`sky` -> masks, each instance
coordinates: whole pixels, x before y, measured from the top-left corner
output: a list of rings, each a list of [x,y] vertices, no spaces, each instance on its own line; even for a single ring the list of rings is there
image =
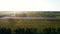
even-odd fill
[[[0,0],[0,11],[60,11],[60,0]]]

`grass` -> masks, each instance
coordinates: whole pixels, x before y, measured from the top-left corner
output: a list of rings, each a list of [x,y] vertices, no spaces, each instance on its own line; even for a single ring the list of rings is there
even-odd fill
[[[0,19],[0,25],[1,27],[12,28],[12,29],[20,27],[21,28],[33,28],[42,29],[47,27],[51,27],[56,28],[60,27],[60,20],[46,20],[34,19]]]

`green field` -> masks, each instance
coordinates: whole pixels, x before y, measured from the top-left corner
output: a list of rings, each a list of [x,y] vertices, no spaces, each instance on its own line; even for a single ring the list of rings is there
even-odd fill
[[[0,19],[0,27],[13,28],[18,28],[16,27],[24,28],[28,27],[26,28],[39,28],[37,29],[41,28],[40,29],[48,27],[52,27],[55,28],[60,27],[60,20],[52,20],[42,19],[44,20],[38,19]],[[51,11],[53,12],[28,12],[24,13],[28,16],[33,17],[51,17],[56,18],[60,18],[60,12],[55,12]],[[20,15],[20,14],[19,13],[19,15]]]
[[[26,13],[27,17],[50,17],[50,18],[59,18],[59,20],[58,19],[52,20],[52,19],[51,20],[48,20],[48,19],[0,19],[0,31],[3,31],[4,30],[4,31],[7,31],[8,34],[8,30],[10,33],[12,32],[12,34],[15,34],[16,32],[19,32],[17,34],[22,32],[22,33],[26,33],[26,30],[27,32],[29,34],[30,32],[36,33],[36,34],[39,33],[39,34],[42,33],[45,34],[47,32],[48,33],[48,31],[51,32],[49,34],[51,34],[52,33],[53,34],[53,33],[59,33],[60,32],[60,12],[28,12]],[[27,31],[31,30],[30,32]],[[7,30],[4,30],[4,29],[7,29]],[[20,29],[21,29],[21,32],[20,32]],[[22,31],[25,31],[25,32],[22,32]],[[18,31],[16,31],[17,29]],[[21,28],[19,29],[19,28]],[[11,29],[9,30],[9,29]],[[10,31],[10,30],[12,30]],[[20,14],[19,14],[20,15]],[[1,32],[0,32],[1,33]],[[3,32],[2,33],[3,33]]]
[[[11,28],[15,29],[16,28],[20,27],[21,28],[34,28],[41,29],[50,27],[55,28],[56,28],[60,27],[60,20],[47,20],[35,19],[0,19],[0,27]]]

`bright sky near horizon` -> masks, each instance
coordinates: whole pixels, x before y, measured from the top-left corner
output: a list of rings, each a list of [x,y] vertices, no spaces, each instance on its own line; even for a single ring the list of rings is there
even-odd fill
[[[60,11],[60,0],[0,0],[0,11]]]

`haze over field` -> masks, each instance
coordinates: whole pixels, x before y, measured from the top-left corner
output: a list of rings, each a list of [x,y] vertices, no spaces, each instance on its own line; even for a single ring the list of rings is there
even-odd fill
[[[36,17],[40,17],[38,16],[42,17],[46,17],[44,16],[49,17],[47,16],[54,17],[60,17],[60,12],[56,11],[54,12],[53,10],[52,12],[48,11],[44,12],[46,11],[41,12],[43,11],[37,11],[39,12],[35,11],[35,12],[30,11],[32,12],[26,11],[24,12],[20,11],[22,12],[18,11],[0,11],[0,16],[16,16],[21,17],[19,16],[24,17],[25,16],[26,17],[30,16],[31,17],[35,16]]]

